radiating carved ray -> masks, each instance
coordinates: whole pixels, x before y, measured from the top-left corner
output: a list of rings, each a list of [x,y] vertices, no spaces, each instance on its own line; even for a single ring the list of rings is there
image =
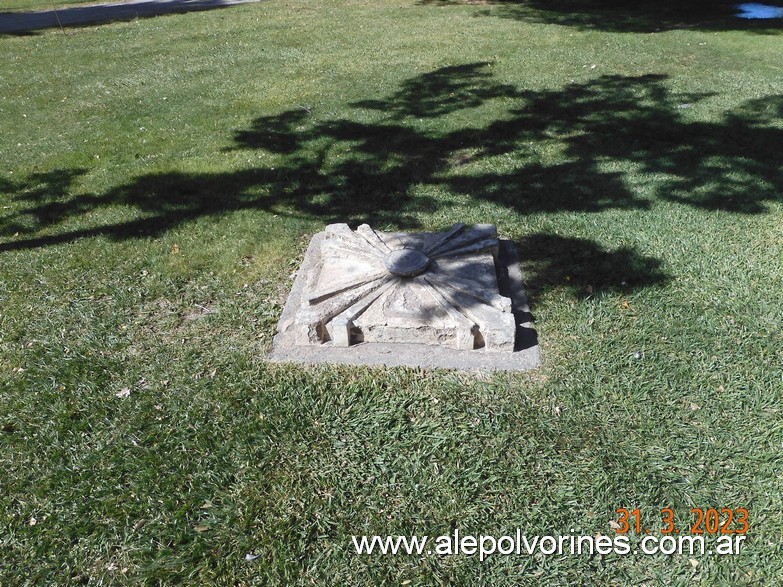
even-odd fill
[[[389,277],[388,272],[384,269],[368,274],[362,275],[353,280],[340,282],[336,284],[331,288],[317,290],[307,297],[308,302],[312,305],[318,304],[334,296],[342,293],[351,289],[357,288],[377,280]]]
[[[385,255],[392,251],[390,248],[370,226],[366,224],[359,225],[355,232],[366,240],[370,246],[377,250],[380,254]]]
[[[431,254],[429,256],[434,259],[446,257],[462,255],[486,251],[497,248],[499,244],[497,239],[488,239],[468,244],[459,248],[448,249],[437,253]]]
[[[327,234],[332,237],[336,237],[346,246],[358,252],[376,257],[382,257],[385,253],[374,246],[362,235],[358,234],[350,229],[347,225],[329,225],[327,228]],[[327,243],[330,241],[327,238]]]
[[[328,326],[331,337],[335,346],[341,346],[346,347],[350,345],[350,331],[353,326],[353,321],[365,311],[373,304],[387,291],[395,284],[396,278],[390,278],[377,288],[340,313],[330,321]]]
[[[423,248],[422,252],[429,255],[433,252],[438,250],[445,243],[456,235],[464,230],[465,226],[463,223],[456,223],[450,230],[444,233],[436,233],[432,236],[430,241],[426,243]]]
[[[449,275],[438,274],[430,272],[427,276],[429,280],[444,288],[451,288],[470,296],[483,303],[493,307],[502,312],[507,312],[511,311],[511,303],[510,299],[495,293],[478,290],[475,283],[465,281],[458,277]],[[446,276],[448,280],[444,279]]]
[[[421,276],[415,279],[415,285],[436,301],[447,314],[457,327],[457,348],[470,350],[474,348],[475,343],[474,328],[476,326],[475,322],[468,317],[451,303],[438,289],[434,287],[426,280]]]
[[[476,302],[475,298],[450,287],[442,287],[426,275],[422,275],[424,279],[437,290],[457,309],[477,324],[484,338],[488,348],[513,348],[516,324],[513,314],[500,311],[491,306]]]
[[[429,250],[428,253],[431,257],[441,256],[448,251],[452,251],[472,245],[479,241],[494,241],[494,247],[498,244],[496,231],[492,225],[476,225],[471,230],[463,231],[444,241],[437,246]]]
[[[322,248],[327,251],[331,250],[337,252],[341,256],[346,256],[345,253],[349,253],[354,256],[359,258],[364,262],[382,267],[383,257],[376,249],[372,248],[367,245],[366,248],[360,248],[352,243],[348,243],[339,238],[332,241],[327,241]]]
[[[391,280],[397,279],[389,275],[385,275],[355,288],[345,290],[316,304],[309,305],[309,313],[322,319],[325,323],[366,296],[370,294]]]
[[[498,311],[486,304],[476,303],[477,300],[471,296],[467,296],[469,299],[465,299],[466,295],[454,290],[449,284],[442,284],[433,279],[428,275],[423,276],[427,283],[444,296],[448,301],[452,305],[471,320],[480,325],[484,322],[487,317],[488,311],[494,313]]]

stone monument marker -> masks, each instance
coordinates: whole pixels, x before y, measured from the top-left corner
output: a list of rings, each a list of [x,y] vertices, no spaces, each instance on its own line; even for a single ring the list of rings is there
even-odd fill
[[[398,365],[491,370],[518,370],[539,366],[539,353],[512,243],[498,240],[495,225],[456,225],[446,232],[384,233],[362,224],[354,231],[345,224],[332,224],[312,239],[280,321],[271,359],[284,361]]]

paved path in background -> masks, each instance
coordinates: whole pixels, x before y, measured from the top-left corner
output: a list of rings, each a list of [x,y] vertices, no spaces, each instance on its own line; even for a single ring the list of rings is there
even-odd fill
[[[130,0],[123,2],[82,6],[73,6],[41,11],[27,12],[0,13],[0,34],[28,32],[45,28],[73,26],[108,22],[120,20],[130,20],[140,17],[148,17],[162,14],[179,13],[217,8],[246,3],[258,2],[261,0]]]

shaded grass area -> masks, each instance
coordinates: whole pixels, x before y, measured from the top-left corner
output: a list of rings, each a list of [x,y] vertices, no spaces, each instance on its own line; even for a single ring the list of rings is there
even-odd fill
[[[169,17],[2,41],[0,180],[0,510],[0,583],[399,584],[759,584],[783,573],[779,486],[783,263],[781,144],[783,109],[776,36],[677,30],[653,36],[484,16],[482,6],[428,7],[409,3],[303,2],[294,7],[272,2],[216,13]],[[310,368],[267,364],[263,358],[308,236],[332,221],[369,222],[378,228],[441,229],[455,222],[493,222],[519,245],[546,364],[539,372],[514,375],[477,375],[408,369]],[[614,534],[609,522],[623,506],[640,508],[653,529],[660,526],[659,508],[672,506],[687,528],[691,507],[748,507],[752,515],[748,544],[741,556],[511,557],[360,556],[352,552],[350,535],[365,534],[528,533]]]
[[[97,25],[114,22],[128,21],[174,14],[184,14],[189,12],[227,8],[233,5],[231,1],[215,0],[202,0],[168,1],[146,0],[142,2],[132,2],[128,1],[99,3],[81,6],[71,5],[57,7],[53,4],[42,10],[28,10],[6,11],[0,14],[0,36],[34,36],[41,30],[59,28],[63,34],[70,34],[72,28]]]
[[[782,18],[744,19],[739,18],[741,2],[734,0],[641,0],[634,2],[619,0],[498,0],[482,2],[474,0],[419,0],[422,5],[443,6],[482,4],[488,8],[478,13],[487,16],[499,16],[533,23],[556,24],[588,30],[647,33],[683,29],[713,30],[717,31],[740,30],[762,34],[779,34],[783,25]],[[774,7],[783,6],[778,0],[771,0],[761,3],[744,3]]]
[[[97,0],[5,0],[0,7],[0,12],[7,11],[37,11],[57,9],[74,6],[94,4],[101,3]]]
[[[783,115],[783,97],[775,95],[747,101],[715,122],[694,121],[681,113],[712,96],[708,93],[672,93],[666,86],[667,75],[622,76],[607,75],[556,90],[523,91],[495,82],[489,62],[440,68],[404,82],[403,89],[387,98],[353,102],[347,107],[371,120],[359,121],[348,118],[317,119],[306,106],[253,120],[249,129],[236,131],[231,151],[256,152],[283,158],[280,166],[247,168],[231,172],[151,173],[103,194],[71,194],[70,187],[87,169],[57,169],[47,173],[33,173],[22,183],[7,181],[7,190],[18,192],[18,212],[6,215],[4,234],[33,232],[109,206],[134,207],[140,214],[133,220],[29,239],[22,238],[0,245],[5,250],[21,249],[102,234],[121,239],[141,235],[154,236],[195,218],[224,214],[226,210],[259,209],[292,216],[322,218],[325,222],[348,221],[416,228],[422,225],[418,212],[435,212],[441,203],[429,194],[412,196],[417,185],[493,203],[520,214],[650,209],[651,197],[701,208],[752,214],[767,211],[769,201],[778,201],[783,185],[778,148],[783,134],[774,124]],[[435,133],[428,123],[494,100],[514,104],[484,128],[462,127]],[[558,150],[554,158],[545,150]]]

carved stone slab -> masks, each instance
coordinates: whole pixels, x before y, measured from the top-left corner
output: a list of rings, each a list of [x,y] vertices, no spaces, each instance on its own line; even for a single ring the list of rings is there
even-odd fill
[[[494,225],[456,225],[446,232],[384,233],[362,224],[354,232],[345,224],[332,224],[313,238],[279,323],[272,359],[298,361],[500,369],[522,369],[539,365],[538,352],[513,248],[507,241],[500,242]]]

